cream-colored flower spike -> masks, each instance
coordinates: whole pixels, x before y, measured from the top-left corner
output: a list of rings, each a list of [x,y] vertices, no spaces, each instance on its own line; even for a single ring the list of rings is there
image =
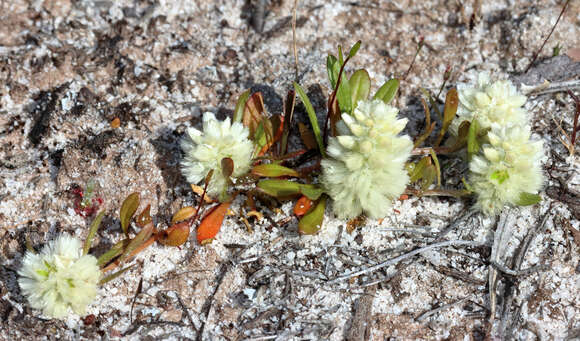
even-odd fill
[[[31,307],[42,310],[45,315],[55,318],[62,318],[68,315],[71,310],[80,315],[84,314],[88,305],[95,299],[97,291],[97,285],[101,276],[100,270],[97,264],[97,260],[93,255],[82,255],[81,242],[77,239],[68,235],[61,235],[43,248],[40,254],[28,251],[23,260],[23,265],[19,272],[19,284],[22,292],[27,298]]]
[[[543,142],[539,140],[530,140],[531,132],[529,126],[516,125],[507,127],[493,124],[487,135],[490,144],[483,145],[481,154],[474,157],[470,163],[471,176],[470,180],[477,197],[476,207],[487,214],[494,215],[500,213],[505,205],[517,205],[521,193],[529,193],[536,194],[541,188],[544,181],[544,177],[541,168],[541,161],[543,157]]]
[[[496,123],[503,126],[515,124],[515,125],[526,124],[529,120],[527,112],[523,107],[526,101],[526,96],[519,93],[513,84],[507,80],[500,80],[492,83],[489,77],[486,73],[479,73],[476,87],[472,87],[468,85],[459,85],[458,89],[459,105],[456,118],[452,121],[451,132],[457,133],[459,125],[464,121],[468,121],[477,120],[481,128],[490,128],[492,124]]]
[[[407,124],[407,119],[397,119],[398,110],[379,100],[359,102],[352,115],[342,114],[342,120],[337,124],[338,136],[329,139],[327,151],[329,158],[322,161],[322,177],[321,181],[334,201],[333,208],[336,215],[341,218],[353,218],[363,213],[372,218],[380,218],[388,214],[393,200],[399,197],[403,192],[409,180],[404,164],[410,156],[413,145],[408,136],[397,136]]]
[[[185,153],[185,157],[181,163],[183,174],[190,183],[197,184],[205,179],[210,170],[214,170],[207,192],[212,196],[221,195],[227,188],[227,179],[222,175],[221,159],[230,157],[234,163],[233,177],[245,175],[251,167],[252,155],[254,147],[252,143],[248,138],[250,131],[239,122],[231,124],[230,117],[223,121],[218,121],[213,113],[208,112],[203,115],[203,133],[194,128],[189,128],[181,145]]]

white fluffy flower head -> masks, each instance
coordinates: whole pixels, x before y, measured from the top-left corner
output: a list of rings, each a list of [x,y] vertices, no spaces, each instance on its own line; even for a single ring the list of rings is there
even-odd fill
[[[77,239],[68,235],[62,235],[46,245],[39,254],[27,252],[23,260],[23,265],[19,273],[19,284],[23,293],[27,297],[31,307],[42,310],[45,315],[56,318],[65,317],[69,312],[69,308],[78,314],[84,314],[88,305],[96,298],[97,286],[101,273],[94,255],[82,255],[81,242]]]
[[[409,180],[404,164],[409,157],[413,146],[409,136],[396,136],[403,130],[407,123],[407,119],[397,119],[398,110],[379,100],[359,102],[352,115],[342,114],[342,119],[337,126],[338,136],[330,138],[327,152],[330,158],[322,161],[322,182],[334,201],[333,205],[334,211],[340,218],[352,218],[364,213],[373,218],[383,217],[388,213],[394,199],[398,198],[403,192]]]
[[[543,183],[543,176],[541,168],[541,161],[543,157],[543,144],[541,140],[530,140],[531,133],[529,126],[502,126],[495,124],[487,135],[490,144],[483,145],[481,154],[474,157],[470,163],[471,180],[477,199],[476,207],[487,214],[493,215],[498,214],[505,205],[517,205],[521,194],[526,193],[536,194],[540,189]]]
[[[481,128],[490,128],[492,124],[496,123],[504,126],[512,124],[525,124],[529,121],[527,113],[523,107],[526,101],[526,96],[519,93],[513,84],[507,80],[500,80],[492,83],[487,73],[479,73],[477,84],[474,88],[467,85],[462,85],[458,86],[459,107],[457,113],[458,117],[453,121],[451,130],[456,133],[460,124],[464,121],[468,121],[477,120]]]
[[[203,115],[203,132],[193,128],[188,129],[186,138],[182,142],[182,147],[185,153],[185,157],[181,164],[183,174],[190,183],[196,184],[205,179],[210,170],[214,170],[208,189],[208,193],[213,196],[222,194],[227,188],[227,179],[222,175],[221,159],[226,158],[232,158],[234,165],[233,177],[246,174],[250,169],[254,144],[248,139],[249,130],[238,122],[232,124],[229,117],[222,121],[218,121],[213,113],[208,112]]]

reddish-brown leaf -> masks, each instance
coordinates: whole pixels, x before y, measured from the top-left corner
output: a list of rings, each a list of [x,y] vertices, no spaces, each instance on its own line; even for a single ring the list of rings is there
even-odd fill
[[[243,125],[247,127],[250,131],[250,137],[253,138],[256,131],[260,123],[266,116],[263,99],[261,92],[256,92],[250,96],[246,103],[242,119]]]
[[[148,224],[152,222],[152,219],[150,215],[150,209],[151,205],[149,204],[139,215],[136,219],[135,223],[136,221],[137,226],[141,227],[141,228]]]
[[[205,240],[212,239],[216,236],[220,229],[230,204],[229,202],[225,202],[218,205],[212,209],[209,213],[205,215],[198,227],[197,232],[197,239],[199,243],[203,243]]]

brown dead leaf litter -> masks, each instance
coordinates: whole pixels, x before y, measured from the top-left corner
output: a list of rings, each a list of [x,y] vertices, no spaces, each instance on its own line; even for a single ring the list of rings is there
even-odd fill
[[[137,265],[127,275],[103,287],[88,316],[60,321],[44,319],[26,305],[15,280],[28,238],[36,249],[62,231],[85,237],[90,222],[75,214],[69,189],[93,179],[108,211],[94,251],[98,253],[120,237],[117,211],[126,194],[138,191],[162,227],[180,207],[197,202],[180,173],[178,142],[187,126],[197,126],[204,111],[230,116],[238,95],[247,87],[262,91],[270,113],[281,112],[282,99],[294,79],[291,21],[293,0],[251,1],[79,1],[0,1],[0,277],[0,338],[8,340],[35,339],[101,339],[292,340],[481,339],[554,340],[574,339],[580,335],[579,161],[561,145],[554,117],[570,130],[573,106],[569,97],[562,93],[531,96],[526,106],[534,116],[533,128],[545,140],[547,181],[540,205],[505,213],[501,222],[468,212],[469,202],[437,198],[412,198],[395,204],[396,212],[379,223],[370,220],[349,234],[344,223],[327,214],[322,232],[318,236],[299,237],[290,202],[281,205],[278,213],[261,208],[267,219],[252,222],[252,234],[234,217],[228,218],[215,242],[202,248],[192,240],[180,249],[154,246],[135,259]],[[364,45],[349,67],[367,67],[375,85],[407,70],[420,35],[427,42],[395,102],[412,121],[411,132],[421,125],[419,86],[437,90],[447,65],[454,67],[450,84],[473,80],[480,70],[516,80],[558,17],[563,1],[429,1],[299,1],[297,37],[300,64],[299,81],[307,88],[319,114],[324,115],[324,97],[328,92],[324,58],[340,44],[348,47],[360,38]],[[580,46],[580,2],[573,1],[539,57],[553,81],[579,80],[578,66],[566,56],[566,51]],[[489,261],[498,223],[512,234],[496,258],[495,320],[490,324]],[[435,248],[373,271],[340,280],[340,276],[371,267],[401,254],[445,240],[470,240],[485,246],[459,245]],[[561,57],[549,59],[556,44],[561,46]],[[566,72],[550,72],[557,61]],[[120,128],[111,128],[113,119],[120,118]],[[519,270],[549,265],[531,273]],[[303,112],[297,119],[307,123]],[[256,8],[265,3],[263,14]],[[135,294],[141,280],[142,291]]]

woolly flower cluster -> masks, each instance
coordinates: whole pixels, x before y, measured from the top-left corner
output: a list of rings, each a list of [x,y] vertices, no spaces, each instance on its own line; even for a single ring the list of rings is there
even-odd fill
[[[94,256],[82,254],[81,243],[78,239],[67,235],[62,235],[44,247],[40,254],[28,251],[23,260],[23,265],[19,273],[19,284],[23,293],[27,297],[30,304],[33,308],[42,310],[45,315],[56,318],[65,317],[69,312],[69,308],[78,314],[84,314],[86,308],[96,297],[98,283],[101,273],[97,264],[97,260]]]
[[[364,213],[373,218],[384,217],[388,212],[394,199],[398,198],[403,192],[409,180],[404,164],[409,157],[413,146],[409,136],[397,136],[406,127],[407,119],[397,119],[398,110],[379,100],[359,101],[352,115],[342,113],[342,120],[337,124],[338,136],[330,138],[327,153],[331,157],[322,161],[322,182],[334,202],[333,207],[335,214],[341,218],[352,218]]]
[[[232,158],[234,166],[233,177],[239,176],[247,173],[250,169],[253,150],[253,143],[248,139],[249,130],[238,122],[232,124],[229,117],[223,122],[218,121],[213,113],[208,112],[203,115],[203,132],[193,128],[188,129],[186,138],[182,142],[182,148],[186,154],[181,164],[183,174],[190,183],[196,184],[203,180],[211,170],[214,170],[207,192],[212,196],[221,195],[227,188],[228,182],[222,172],[221,159],[226,158]]]
[[[474,88],[467,85],[459,85],[458,89],[459,105],[457,113],[458,117],[453,121],[451,129],[456,133],[460,124],[464,121],[470,121],[476,120],[481,128],[489,128],[495,123],[504,126],[512,124],[518,125],[528,121],[528,117],[527,113],[523,107],[526,101],[526,97],[518,92],[514,85],[510,81],[504,80],[497,81],[492,83],[487,73],[479,73],[477,84]]]
[[[494,124],[487,136],[489,144],[483,146],[481,154],[474,157],[470,163],[471,179],[474,190],[478,194],[477,208],[488,214],[498,214],[505,204],[517,205],[522,193],[537,193],[543,182],[543,177],[540,162],[543,155],[543,142],[536,140],[530,140],[531,131],[528,125],[504,126]]]

